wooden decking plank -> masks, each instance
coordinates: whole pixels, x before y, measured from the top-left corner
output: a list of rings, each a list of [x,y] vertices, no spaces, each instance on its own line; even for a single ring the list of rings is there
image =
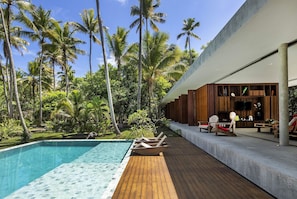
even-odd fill
[[[156,169],[152,169],[154,168],[153,165],[156,165],[156,158],[155,160],[154,158],[150,160],[150,163],[152,168],[150,172],[149,173],[151,180],[151,181],[152,197],[151,195],[152,199],[156,194],[157,196],[158,190],[158,184],[156,184],[158,181],[158,179],[156,179]]]
[[[177,198],[176,192],[168,169],[164,158],[162,155],[162,160],[160,161],[159,166],[160,167],[159,171],[162,171],[161,176],[159,172],[155,174],[162,177],[161,178],[163,186],[159,186],[160,191],[163,193],[163,197],[161,198],[168,198],[173,199]]]
[[[168,198],[177,198],[176,195],[175,189],[172,182],[164,157],[160,156],[132,156],[130,159],[117,188],[114,193],[113,198]],[[166,183],[170,183],[169,187]]]
[[[159,198],[158,195],[158,193],[162,193],[159,195],[163,194],[163,190],[161,185],[160,187],[160,183],[161,181],[159,173],[161,172],[160,169],[160,165],[159,165],[160,163],[159,158],[152,158],[151,163],[154,165],[156,165],[155,169],[152,170],[152,186],[153,184],[152,188],[154,192],[154,197],[152,198]],[[161,198],[164,196],[159,197]]]
[[[184,148],[184,153],[189,155],[176,154],[177,150],[169,150],[164,156],[176,189],[178,194],[179,198],[255,198],[255,194],[259,198],[273,198],[273,197],[240,175],[195,146],[182,138],[170,138],[167,143],[177,148]],[[186,174],[184,183],[176,182],[176,178],[173,176],[179,176],[181,172]],[[183,180],[181,177],[177,180]],[[185,194],[184,190],[188,190]],[[179,158],[179,161],[175,160]]]
[[[222,199],[237,198],[255,198],[268,199],[273,197],[214,158],[181,137],[168,137],[167,141],[170,146],[165,152],[163,156],[131,156],[126,168],[113,195],[114,199],[128,198],[131,199],[150,199],[152,198],[169,199],[182,198],[180,199],[205,198],[218,198]]]

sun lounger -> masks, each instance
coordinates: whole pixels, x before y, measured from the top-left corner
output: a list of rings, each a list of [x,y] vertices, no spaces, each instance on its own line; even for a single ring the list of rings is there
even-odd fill
[[[289,136],[292,137],[297,137],[297,115],[294,115],[292,119],[290,121],[288,125]],[[276,139],[279,135],[279,125],[278,121],[277,122],[276,120],[272,126],[274,137],[276,137]]]
[[[235,121],[236,113],[234,112],[230,112],[230,118],[231,122],[220,122],[216,123],[216,126],[214,130],[216,135],[220,134],[218,133],[223,133],[223,134],[232,136],[236,136],[235,131],[235,126],[236,122]]]
[[[141,142],[137,144],[132,148],[132,152],[142,155],[158,155],[165,150],[168,146],[163,144],[165,140],[167,137],[165,134],[156,144],[152,144],[143,142]]]
[[[207,132],[211,132],[211,130],[215,127],[217,122],[219,121],[219,117],[217,115],[213,115],[210,117],[208,122],[206,121],[202,122],[204,121],[198,121],[198,128],[200,129],[200,133],[203,128],[203,130],[207,130]]]
[[[135,142],[138,142],[136,143],[141,142],[158,142],[161,138],[163,134],[163,132],[162,132],[156,137],[149,138],[142,136],[142,137],[135,140]]]

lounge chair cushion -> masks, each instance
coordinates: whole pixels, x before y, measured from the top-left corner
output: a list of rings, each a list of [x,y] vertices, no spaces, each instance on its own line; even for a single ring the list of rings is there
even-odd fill
[[[221,130],[226,132],[230,131],[230,128],[228,128],[221,126],[216,127]]]

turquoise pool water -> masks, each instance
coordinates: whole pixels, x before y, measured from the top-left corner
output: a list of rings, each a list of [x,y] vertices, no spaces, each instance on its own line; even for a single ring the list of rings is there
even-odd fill
[[[108,182],[111,180],[117,169],[131,145],[132,142],[128,141],[49,141],[45,142],[40,142],[19,147],[10,150],[0,151],[0,198],[8,197],[9,198],[33,198],[48,197],[55,198],[55,196],[61,197],[61,194],[68,192],[69,198],[79,198],[83,191],[79,194],[77,191],[84,183],[88,184],[93,181],[95,183],[104,184],[103,187],[96,186],[89,188],[89,192],[95,191],[91,194],[100,194],[108,186]],[[97,180],[101,175],[105,182],[101,182]],[[61,189],[59,193],[56,185]],[[97,179],[92,177],[97,174]],[[110,179],[106,179],[107,175]],[[73,187],[77,184],[77,188]],[[66,196],[62,198],[68,198]]]

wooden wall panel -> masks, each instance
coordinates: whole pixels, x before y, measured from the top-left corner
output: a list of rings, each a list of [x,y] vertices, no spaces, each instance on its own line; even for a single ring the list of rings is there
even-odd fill
[[[271,112],[272,114],[271,110],[272,106],[271,108],[271,97],[269,96],[265,96],[264,99],[263,108],[264,120],[272,118],[271,117]]]
[[[181,96],[171,104],[167,111],[167,115],[169,115],[172,120],[182,123],[186,123],[191,126],[193,125],[197,125],[197,121],[207,121],[211,115],[215,114],[224,119],[229,119],[229,112],[234,111],[242,118],[246,118],[251,115],[255,117],[255,109],[247,110],[239,110],[235,111],[235,101],[241,101],[255,103],[258,101],[262,101],[263,115],[263,120],[270,118],[278,120],[279,118],[278,91],[278,84],[274,83],[260,84],[253,83],[255,84],[207,84],[196,90],[189,90],[187,95]],[[242,90],[248,87],[248,91],[244,94]],[[231,93],[235,93],[235,97],[230,97]],[[226,87],[226,93],[224,92]]]
[[[174,121],[179,122],[179,114],[180,110],[179,103],[179,99],[175,99],[174,106],[174,111],[175,109],[174,114]]]
[[[187,101],[188,99],[188,105],[187,103],[188,107],[187,106],[188,110],[188,124],[189,126],[193,126],[197,124],[195,124],[196,118],[196,111],[194,107],[196,107],[195,102],[196,104],[196,100],[195,97],[196,99],[195,91],[193,90],[189,90],[188,92],[188,96]]]
[[[221,96],[217,98],[217,106],[218,104],[217,112],[230,112],[230,98],[229,96],[225,97],[221,97]]]
[[[271,118],[277,120],[279,120],[279,104],[278,97],[276,96],[271,96]]]
[[[175,101],[174,101],[170,103],[170,120],[171,118],[174,122],[175,120]]]
[[[208,121],[208,90],[207,85],[204,86],[198,89],[197,89],[196,95],[197,94],[196,100],[197,98],[197,121]]]
[[[216,93],[216,89],[215,84],[210,84],[206,87],[208,87],[208,95],[207,93],[208,97],[207,96],[208,104],[208,118],[213,115],[216,114],[216,105],[215,101]]]
[[[189,123],[188,122],[188,99],[187,101],[188,96],[186,95],[181,95],[180,98],[180,123],[185,124]]]

